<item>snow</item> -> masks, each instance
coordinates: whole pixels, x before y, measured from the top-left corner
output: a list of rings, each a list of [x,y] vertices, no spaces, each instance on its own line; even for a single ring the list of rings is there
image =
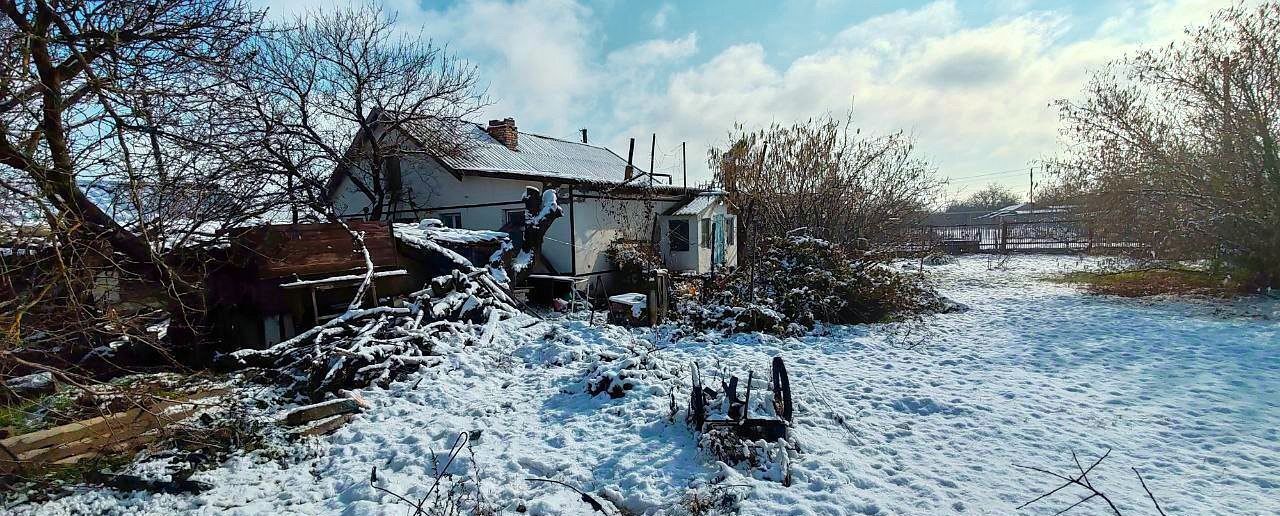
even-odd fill
[[[647,295],[639,293],[625,293],[612,296],[608,298],[610,302],[614,302],[629,306],[633,317],[640,318],[647,306]]]
[[[11,508],[16,514],[405,514],[409,509],[369,486],[370,469],[377,466],[379,487],[422,497],[461,431],[475,438],[449,469],[458,476],[479,474],[483,495],[510,515],[522,504],[529,514],[591,514],[575,492],[528,478],[549,478],[568,483],[635,514],[671,514],[692,488],[705,494],[717,479],[741,500],[741,514],[1051,514],[1077,501],[1065,490],[1020,512],[1014,508],[1057,486],[1051,480],[1013,466],[1017,463],[1071,471],[1073,450],[1089,461],[1110,447],[1112,455],[1089,475],[1127,514],[1155,514],[1130,467],[1138,468],[1168,514],[1280,514],[1280,302],[1255,300],[1124,299],[1086,295],[1075,287],[1041,281],[1043,275],[1093,265],[1070,257],[1014,257],[1003,264],[976,256],[925,269],[944,294],[972,309],[910,322],[845,327],[826,326],[799,337],[680,333],[668,327],[630,330],[565,318],[541,322],[526,315],[499,322],[485,345],[450,347],[440,364],[386,388],[360,391],[374,406],[330,437],[299,446],[294,455],[277,458],[251,451],[191,478],[216,485],[202,495],[122,494],[88,488],[41,505]],[[794,434],[801,450],[787,460],[794,482],[788,487],[753,472],[716,463],[697,449],[698,438],[682,421],[692,362],[704,370],[753,368],[759,380],[775,354],[786,359],[796,404]],[[620,398],[585,393],[592,375],[624,378],[631,388]],[[1093,499],[1070,513],[1103,514]],[[670,413],[669,395],[679,401],[679,413]]]
[[[363,281],[366,277],[366,273],[357,275],[344,275],[328,277],[310,280],[299,280],[279,285],[283,288],[293,288],[337,283]],[[409,274],[405,269],[397,269],[395,270],[374,272],[373,277],[376,278],[402,276]]]
[[[553,214],[559,215],[563,209],[558,205],[557,198],[557,192],[553,189],[547,189],[542,192],[541,202],[542,203],[538,213],[534,214],[526,221],[526,226],[537,226]]]

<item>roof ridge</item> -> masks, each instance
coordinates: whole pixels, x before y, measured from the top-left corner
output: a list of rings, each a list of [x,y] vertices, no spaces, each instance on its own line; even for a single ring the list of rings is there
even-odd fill
[[[609,151],[620,158],[621,157],[606,146],[587,143],[530,131],[525,131],[517,129],[518,135],[525,135],[552,140]],[[487,125],[477,122],[467,122],[476,126],[487,133]]]

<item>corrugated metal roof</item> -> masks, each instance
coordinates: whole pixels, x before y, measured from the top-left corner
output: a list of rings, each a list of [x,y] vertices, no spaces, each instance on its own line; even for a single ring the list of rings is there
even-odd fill
[[[686,203],[672,210],[669,214],[673,216],[684,216],[697,215],[708,208],[714,205],[725,196],[722,192],[706,192],[695,196]]]
[[[440,158],[446,165],[457,170],[534,175],[551,178],[593,182],[620,183],[625,180],[626,160],[606,148],[529,133],[520,132],[518,138],[518,151],[511,150],[488,134],[483,127],[471,126],[474,146],[461,156],[445,156]],[[638,175],[643,172],[636,166],[634,174]]]

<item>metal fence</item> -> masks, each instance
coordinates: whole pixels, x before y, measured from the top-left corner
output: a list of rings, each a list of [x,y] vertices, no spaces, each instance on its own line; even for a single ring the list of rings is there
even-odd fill
[[[929,225],[916,227],[908,240],[913,250],[941,250],[951,253],[978,252],[1009,252],[1014,251],[1043,252],[1089,250],[1100,247],[1112,247],[1116,245],[1095,241],[1092,233],[1078,220],[1026,221],[1001,221],[984,224],[935,226]]]

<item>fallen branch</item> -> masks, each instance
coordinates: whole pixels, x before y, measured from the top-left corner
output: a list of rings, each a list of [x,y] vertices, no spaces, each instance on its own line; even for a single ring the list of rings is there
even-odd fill
[[[1109,456],[1111,449],[1108,450],[1088,467],[1084,467],[1075,452],[1071,452],[1078,474],[1068,476],[1060,474],[1038,467],[1014,464],[1014,466],[1044,474],[1065,481],[1061,485],[1017,507],[1020,510],[1049,497],[1069,487],[1076,486],[1086,490],[1087,494],[1065,508],[1055,513],[1055,515],[1063,514],[1093,499],[1097,498],[1106,502],[1111,512],[1117,516],[1121,516],[1120,510],[1104,492],[1094,486],[1088,476],[1101,462]],[[1137,476],[1148,497],[1154,505],[1157,511],[1162,516],[1166,515],[1136,468],[1131,468]]]

